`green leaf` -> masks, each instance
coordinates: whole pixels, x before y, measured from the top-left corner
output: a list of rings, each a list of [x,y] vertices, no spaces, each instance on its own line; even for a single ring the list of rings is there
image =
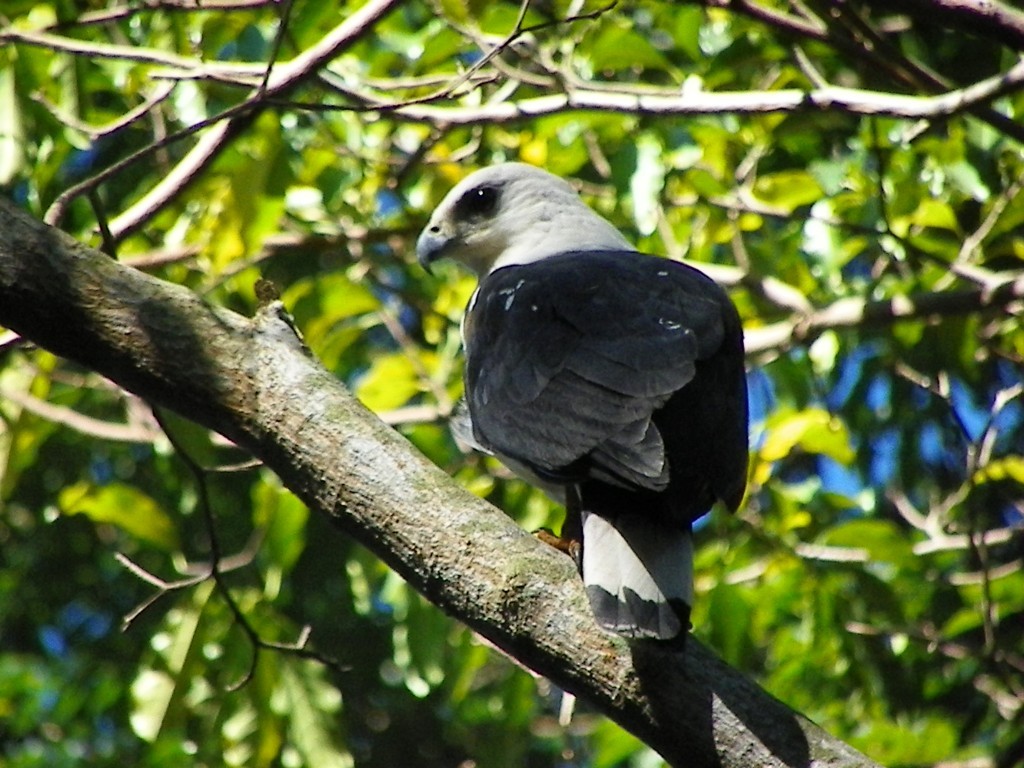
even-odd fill
[[[637,764],[628,761],[630,757],[649,750],[644,743],[612,721],[602,718],[593,735],[594,751],[593,768],[621,768],[625,766]],[[647,760],[642,765],[656,766],[664,763],[657,760]]]
[[[388,410],[404,405],[414,396],[421,391],[421,387],[417,370],[407,355],[399,353],[377,357],[366,375],[360,379],[355,394],[366,407],[376,412]]]
[[[721,582],[708,596],[708,623],[707,630],[710,643],[728,664],[744,666],[749,663],[748,655],[751,651],[750,635],[752,611],[750,603],[743,587]]]
[[[851,464],[855,457],[848,430],[841,419],[820,408],[811,408],[803,411],[778,414],[771,416],[766,424],[767,433],[760,452],[764,461],[778,461],[798,449],[807,453],[825,455],[844,465]]]
[[[436,607],[418,595],[413,595],[410,601],[406,622],[408,629],[408,646],[410,665],[423,680],[433,688],[441,684],[445,677],[444,662],[448,646],[447,637],[452,625],[451,620]]]
[[[323,679],[323,668],[311,662],[292,658],[283,658],[280,665],[280,677],[271,702],[273,709],[287,717],[289,735],[301,765],[323,768],[350,768],[354,763],[352,756],[337,739],[335,721],[341,702],[340,692]]]
[[[305,535],[306,525],[309,513],[307,507],[290,492],[279,487],[275,482],[263,481],[253,487],[253,523],[264,530],[264,540],[260,551],[272,564],[282,572],[289,572],[302,553],[306,544]]]
[[[918,227],[924,227],[945,229],[955,232],[959,232],[959,225],[952,208],[947,202],[929,197],[922,200],[920,204],[910,218],[912,224]]]
[[[132,696],[135,701],[135,706],[130,718],[132,729],[144,741],[152,742],[156,740],[164,724],[169,704],[175,688],[174,678],[166,672],[150,669],[143,669],[133,682],[131,688]]]
[[[82,482],[66,487],[58,494],[58,505],[63,513],[69,515],[83,514],[97,524],[112,524],[134,537],[165,550],[175,550],[179,548],[178,532],[172,519],[152,497],[135,487],[115,482],[101,487]]]
[[[884,765],[928,765],[943,761],[953,753],[960,740],[958,725],[946,718],[926,715],[918,718],[910,719],[904,716],[894,720],[865,723],[861,733],[850,741],[853,745],[869,751],[874,758]]]
[[[790,212],[801,206],[816,203],[824,193],[813,173],[803,170],[788,170],[760,176],[754,184],[754,195],[771,206]]]
[[[143,667],[131,685],[131,692],[134,705],[130,718],[132,728],[139,737],[147,741],[155,741],[181,707],[188,676],[183,674],[190,661],[196,659],[203,609],[213,592],[214,586],[211,580],[196,587],[189,601],[169,612],[164,622],[164,629],[153,636],[151,643],[160,658],[161,668]]]
[[[700,45],[700,33],[705,16],[705,12],[701,7],[691,6],[681,8],[673,6],[671,10],[674,20],[673,40],[678,47],[687,54],[691,60],[696,61],[700,60],[702,56]]]
[[[619,24],[607,24],[590,49],[592,59],[591,64],[596,71],[612,72],[627,68],[662,67],[666,64],[665,57],[653,46],[648,38],[634,30]]]
[[[219,449],[214,443],[214,435],[209,429],[194,422],[169,409],[161,409],[160,416],[175,444],[193,461],[202,466],[212,467],[219,463],[220,457]]]
[[[950,182],[961,192],[979,202],[983,202],[991,198],[991,191],[981,178],[977,167],[965,161],[961,160],[947,165],[944,169]]]

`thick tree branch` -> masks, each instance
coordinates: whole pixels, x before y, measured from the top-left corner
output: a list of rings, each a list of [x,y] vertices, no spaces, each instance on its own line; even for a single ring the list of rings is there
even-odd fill
[[[589,702],[655,748],[674,766],[869,766],[871,762],[771,697],[691,638],[684,654],[653,645],[631,645],[596,629],[571,561],[525,533],[497,510],[462,490],[365,409],[302,347],[276,303],[262,309],[254,321],[205,304],[189,291],[127,268],[0,201],[0,323],[50,350],[100,372],[139,395],[169,407],[225,435],[263,460],[302,500],[372,550],[432,601],[526,665]]]

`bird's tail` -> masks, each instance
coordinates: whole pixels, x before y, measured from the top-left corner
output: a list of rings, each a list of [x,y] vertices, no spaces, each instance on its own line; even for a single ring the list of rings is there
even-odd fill
[[[690,528],[660,526],[641,514],[623,514],[613,517],[601,516],[582,510],[582,575],[589,601],[597,622],[605,629],[628,638],[670,640],[688,632],[690,607],[693,601],[693,547]]]

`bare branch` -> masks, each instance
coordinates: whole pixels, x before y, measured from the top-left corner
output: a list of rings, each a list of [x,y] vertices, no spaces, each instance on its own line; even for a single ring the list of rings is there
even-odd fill
[[[251,69],[251,65],[239,65],[229,62],[219,62],[215,64],[204,63],[199,60],[152,48],[119,45],[94,41],[85,41],[64,36],[7,27],[0,31],[0,44],[21,44],[93,59],[108,59],[132,62],[141,64],[160,65],[174,69],[190,71],[201,69],[211,73],[215,71],[227,73],[237,70],[247,74]]]
[[[796,316],[780,322],[746,331],[746,348],[749,356],[786,349],[798,343],[807,343],[825,330],[890,324],[899,320],[958,315],[985,310],[998,310],[1024,299],[1024,273],[1008,273],[996,287],[968,290],[926,293],[877,301],[860,298],[845,298],[805,316]]]
[[[859,115],[885,116],[906,119],[947,118],[1024,86],[1024,60],[1003,73],[966,87],[935,96],[909,96],[835,86],[810,90],[785,89],[776,91],[680,93],[676,91],[647,89],[630,93],[621,90],[575,89],[570,93],[549,95],[508,102],[490,103],[478,106],[388,105],[362,93],[363,109],[371,111],[386,111],[398,119],[449,126],[485,123],[504,123],[575,111],[614,112],[658,116],[676,116],[732,113],[743,114],[782,113],[804,111],[836,111]]]
[[[173,582],[169,582],[149,572],[122,553],[116,553],[115,558],[119,563],[139,579],[158,589],[122,618],[122,631],[127,631],[140,616],[164,597],[174,592],[189,589],[201,583],[209,578],[209,572]]]
[[[845,4],[832,2],[825,4],[826,18],[837,13],[845,28],[838,32],[796,0],[791,0],[791,5],[803,11],[801,16],[783,13],[748,0],[695,0],[703,5],[725,8],[758,21],[786,35],[825,43],[844,54],[850,61],[865,64],[903,86],[932,93],[940,93],[951,89],[951,84],[919,63],[909,59],[898,50],[884,41]],[[1024,128],[991,107],[981,105],[968,110],[975,116],[1008,136],[1024,144]],[[930,0],[908,0],[926,5]],[[796,57],[799,65],[800,51],[797,47]],[[856,24],[856,29],[848,28],[851,23]],[[872,40],[864,40],[865,33]],[[881,41],[881,50],[876,46]]]
[[[144,0],[138,4],[118,6],[94,11],[85,11],[71,21],[57,23],[50,28],[56,29],[73,28],[84,26],[102,24],[123,20],[143,13],[175,11],[187,12],[192,11],[228,11],[255,10],[276,4],[279,0]]]
[[[281,98],[304,80],[315,75],[321,67],[368,32],[377,21],[400,4],[400,0],[370,0],[308,49],[291,60],[272,69],[270,74],[257,84],[253,92],[239,104],[208,120],[156,142],[60,195],[47,213],[46,220],[53,224],[58,223],[71,200],[86,192],[157,149],[186,137],[208,126],[213,126],[161,181],[133,205],[110,222],[111,238],[118,241],[142,225],[193,181],[220,153],[235,135],[243,130],[275,98]],[[81,44],[67,38],[37,33],[23,33],[9,29],[0,34],[0,42],[7,40],[33,44],[83,55],[97,54],[167,65],[174,68],[215,74],[225,71],[221,67],[162,52],[96,43]],[[251,77],[255,72],[250,64],[226,69]],[[265,66],[255,70],[256,75],[265,75]]]
[[[1019,51],[1024,51],[1024,12],[997,0],[894,0],[886,0],[882,3],[872,0],[872,4],[882,5],[886,10],[891,10],[893,6],[905,8],[915,15],[957,30],[968,30],[982,36],[997,40]]]
[[[66,113],[56,105],[52,104],[41,94],[33,94],[31,98],[42,105],[56,117],[61,123],[81,132],[93,140],[112,134],[124,128],[144,116],[161,103],[170,95],[174,87],[172,83],[160,83],[154,90],[153,95],[149,97],[142,103],[131,109],[119,118],[102,125],[92,125],[85,123],[74,116]]]
[[[167,135],[138,150],[87,179],[74,185],[57,196],[44,215],[44,221],[53,226],[58,226],[72,201],[96,188],[103,183],[137,162],[146,158],[174,143],[192,135],[202,128],[216,124],[231,115],[241,115],[245,110],[237,105],[214,117],[182,130]]]
[[[249,107],[246,111],[214,127],[175,167],[171,172],[130,208],[111,221],[110,228],[114,239],[121,239],[146,222],[179,193],[220,154],[232,137],[245,128],[258,112],[267,106],[266,100],[284,95],[307,78],[312,76],[325,64],[368,32],[374,24],[400,4],[400,0],[369,0],[311,47],[288,62],[273,69],[265,84],[244,102],[243,107]]]
[[[967,550],[971,548],[971,537],[966,534],[953,534],[935,533],[927,540],[914,544],[913,551],[915,555],[924,555],[944,551]],[[977,535],[982,536],[985,546],[992,546],[1006,543],[1010,541],[1016,536],[1024,536],[1024,531],[1019,527],[1005,527],[985,531]]]
[[[1,399],[14,403],[29,412],[93,438],[112,441],[149,444],[159,437],[159,432],[141,423],[125,423],[108,421],[94,418],[67,407],[41,400],[27,393],[12,389],[0,390]]]

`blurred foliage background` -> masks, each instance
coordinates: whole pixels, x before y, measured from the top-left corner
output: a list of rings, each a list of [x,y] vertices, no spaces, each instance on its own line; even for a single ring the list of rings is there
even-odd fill
[[[563,106],[509,120],[488,111],[561,93],[660,94],[683,106],[716,91],[762,95],[841,86],[912,98],[955,89],[1010,71],[1024,49],[1024,24],[1012,9],[988,26],[967,24],[942,2],[634,2],[375,2],[363,8],[336,0],[158,0],[146,3],[5,1],[0,20],[0,185],[20,205],[124,261],[248,314],[259,276],[274,281],[314,353],[365,402],[471,490],[486,497],[529,528],[559,525],[560,510],[487,459],[459,454],[444,421],[461,390],[458,321],[475,279],[449,264],[426,276],[413,261],[413,240],[439,198],[471,169],[502,160],[524,160],[574,180],[586,199],[646,250],[693,261],[730,286],[751,340],[752,472],[748,498],[737,516],[712,513],[700,526],[695,634],[775,695],[887,766],[1024,766],[1024,343],[1019,282],[1024,274],[1024,93],[1011,86],[965,113],[920,120],[831,109],[658,114],[629,105],[587,112]],[[421,598],[367,552],[330,528],[230,444],[0,330],[0,764],[29,766],[656,766],[658,756],[580,703],[566,725],[561,693],[494,651]],[[282,89],[269,76],[368,7],[377,12],[318,68]],[[228,115],[232,127],[201,163],[192,148]],[[151,211],[136,216],[145,194],[170,189]],[[206,578],[215,555],[223,575]]]

